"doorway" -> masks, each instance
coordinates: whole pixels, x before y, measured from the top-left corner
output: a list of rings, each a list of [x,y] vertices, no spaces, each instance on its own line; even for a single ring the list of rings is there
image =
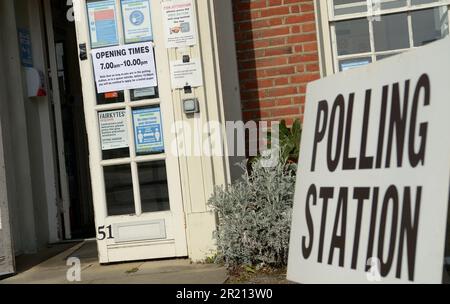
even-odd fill
[[[176,141],[176,135],[170,131],[175,119],[169,70],[169,55],[163,41],[164,33],[163,27],[157,25],[163,23],[161,2],[149,0],[78,0],[74,3],[77,44],[80,48],[80,68],[82,77],[83,95],[89,140],[91,177],[94,185],[93,192],[99,260],[103,263],[187,256],[186,228],[178,158],[166,148]],[[119,62],[112,64],[111,53]],[[93,79],[102,74],[104,79]]]
[[[57,157],[65,159],[59,160],[59,188],[63,202],[63,214],[61,215],[64,239],[85,239],[95,237],[95,229],[93,205],[89,167],[89,154],[83,103],[82,89],[78,58],[75,26],[73,21],[70,17],[70,8],[65,1],[51,0],[46,4],[44,0],[43,7],[45,7],[45,19],[52,21],[52,29],[46,33],[53,37],[47,37],[49,52],[56,57],[56,65],[50,67],[50,77],[56,74],[58,87],[51,90],[59,91],[59,110],[54,98],[53,107],[55,118],[55,137],[60,141],[58,145],[59,152]],[[62,134],[58,134],[58,128],[62,128]],[[53,39],[53,45],[49,44]],[[52,19],[48,16],[50,12]],[[58,118],[60,123],[58,127]]]

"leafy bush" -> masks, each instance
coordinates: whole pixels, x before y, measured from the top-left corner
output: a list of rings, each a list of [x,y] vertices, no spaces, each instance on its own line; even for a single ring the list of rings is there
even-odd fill
[[[266,168],[261,165],[261,160],[252,163],[250,173],[246,170],[246,166],[242,164],[244,174],[241,178],[226,188],[220,187],[216,188],[214,194],[209,201],[210,206],[219,214],[219,224],[216,234],[218,249],[218,261],[224,262],[228,267],[244,265],[259,265],[263,264],[274,267],[286,266],[287,262],[293,200],[296,179],[295,175],[297,165],[292,163],[286,164],[286,159],[282,159],[276,167]]]
[[[279,146],[277,147],[280,151],[280,158],[287,163],[297,163],[299,158],[301,136],[302,134],[302,126],[300,120],[296,119],[293,123],[292,127],[288,128],[285,120],[282,120],[279,125]],[[260,155],[249,158],[247,165],[247,171],[251,174],[253,164],[261,160],[262,155],[258,154]],[[271,142],[272,136],[271,132],[269,132],[267,140],[268,139],[269,143]]]

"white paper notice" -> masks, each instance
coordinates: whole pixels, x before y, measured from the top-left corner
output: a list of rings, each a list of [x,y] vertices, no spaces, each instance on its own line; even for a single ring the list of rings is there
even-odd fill
[[[97,89],[98,93],[102,93],[132,89],[144,88],[157,86],[157,78],[154,57],[154,52],[151,43],[147,42],[114,47],[104,48],[92,51],[92,55]]]
[[[191,59],[191,61],[185,63],[181,60],[173,61],[171,63],[171,77],[172,89],[178,89],[186,87],[184,86],[198,87],[203,86],[203,79],[202,72],[201,63],[199,59]]]
[[[103,112],[98,113],[100,129],[102,150],[104,151],[109,150],[125,148],[129,147],[128,133],[127,128],[127,116],[125,110],[119,110],[115,111],[111,111]]]
[[[192,0],[175,0],[171,1],[164,1],[162,4],[162,14],[164,22],[166,41],[166,48],[178,48],[190,46],[197,44],[197,28],[194,7]]]

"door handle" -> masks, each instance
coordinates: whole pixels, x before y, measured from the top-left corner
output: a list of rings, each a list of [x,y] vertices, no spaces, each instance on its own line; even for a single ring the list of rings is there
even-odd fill
[[[87,60],[88,59],[87,52],[87,48],[86,43],[81,43],[83,44],[79,44],[79,56],[81,61]]]

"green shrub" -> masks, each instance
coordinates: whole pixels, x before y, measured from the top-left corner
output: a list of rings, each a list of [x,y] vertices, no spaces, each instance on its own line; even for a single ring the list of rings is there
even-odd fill
[[[299,158],[301,136],[302,134],[302,126],[300,120],[296,119],[293,123],[292,127],[288,128],[285,120],[282,120],[279,125],[279,143],[277,148],[280,150],[280,158],[287,163],[297,163]],[[247,163],[247,171],[251,174],[253,163],[260,161],[261,157],[261,153],[258,156],[250,157]],[[272,137],[271,130],[267,138],[270,144]]]
[[[246,166],[242,165],[244,173],[242,177],[227,188],[217,187],[214,194],[209,201],[210,206],[218,213],[219,223],[216,233],[216,237],[218,248],[218,261],[223,262],[229,267],[244,265],[259,265],[263,264],[274,267],[281,267],[287,264],[291,217],[296,178],[295,174],[297,165],[293,163],[286,164],[286,159],[282,159],[277,166],[269,168],[262,167],[261,161],[252,162],[250,173],[246,170]]]

